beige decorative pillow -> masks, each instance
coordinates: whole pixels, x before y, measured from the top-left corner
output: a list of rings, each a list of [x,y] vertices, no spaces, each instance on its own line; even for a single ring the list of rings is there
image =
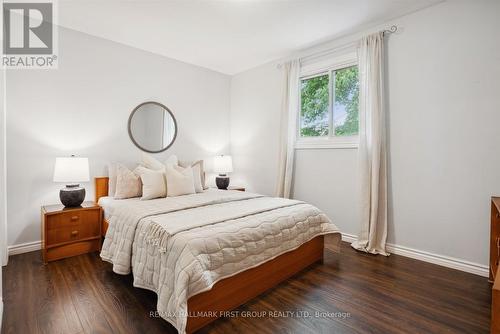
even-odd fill
[[[201,192],[205,189],[207,189],[205,182],[204,161],[202,160],[197,160],[199,161],[191,162],[179,161],[179,166],[183,167],[187,167],[191,166],[193,168],[194,180],[195,188],[197,193]]]
[[[160,171],[158,170],[164,171],[167,166],[174,166],[178,165],[178,161],[177,156],[173,155],[166,159],[164,163],[161,162],[150,155],[146,153],[142,152],[142,165],[145,167],[150,169]]]
[[[142,195],[141,200],[148,200],[156,198],[167,197],[167,190],[165,178],[164,173],[160,171],[150,171],[152,170],[141,173],[140,177],[142,181]]]
[[[141,165],[140,165],[134,169],[133,173],[138,176],[140,177],[143,174],[149,172],[154,172],[155,170],[148,168],[145,167]]]
[[[174,167],[168,166],[165,173],[167,181],[167,196],[171,197],[190,194],[196,193],[194,184],[193,169],[190,167],[184,168],[177,166]]]
[[[176,155],[172,155],[170,156],[162,163],[166,166],[178,166],[178,159]]]
[[[108,169],[108,180],[109,178],[108,187],[108,196],[115,196],[116,191],[117,175],[117,164],[115,163],[111,163],[107,165]]]
[[[196,164],[191,167],[193,171],[193,181],[196,193],[204,192],[203,191],[203,185],[201,175],[201,170],[202,170],[199,164]]]
[[[116,164],[116,191],[114,195],[115,199],[123,199],[141,196],[142,188],[140,177],[130,170],[125,166],[121,164]]]

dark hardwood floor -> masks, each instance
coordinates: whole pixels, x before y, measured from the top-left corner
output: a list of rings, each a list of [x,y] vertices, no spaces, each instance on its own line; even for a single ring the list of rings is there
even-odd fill
[[[316,264],[239,308],[240,315],[247,315],[252,312],[260,318],[238,316],[219,319],[199,332],[206,333],[489,333],[491,287],[485,278],[394,255],[387,258],[355,252],[344,242],[341,254],[335,254],[327,250],[324,262]],[[154,293],[132,287],[132,277],[113,274],[110,264],[102,262],[97,254],[89,254],[54,262],[43,266],[39,251],[10,257],[8,266],[4,268],[4,315],[2,333],[65,333],[176,333],[175,329],[162,319],[154,317],[157,297]],[[269,317],[269,311],[299,311],[294,316],[285,317],[285,313],[274,313]],[[316,312],[323,312],[318,318]]]

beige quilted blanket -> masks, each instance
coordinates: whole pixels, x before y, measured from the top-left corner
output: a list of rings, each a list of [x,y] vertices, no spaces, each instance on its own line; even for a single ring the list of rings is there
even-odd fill
[[[133,273],[135,286],[155,291],[158,295],[157,311],[159,315],[175,326],[180,333],[184,333],[187,321],[187,301],[189,297],[210,289],[217,281],[261,264],[301,245],[319,235],[338,233],[338,229],[331,222],[325,214],[313,206],[299,201],[271,198],[245,192],[209,190],[205,193],[146,201],[139,201],[130,206],[124,206],[115,210],[109,220],[110,225],[101,252],[102,259],[112,263],[114,272],[121,274]]]

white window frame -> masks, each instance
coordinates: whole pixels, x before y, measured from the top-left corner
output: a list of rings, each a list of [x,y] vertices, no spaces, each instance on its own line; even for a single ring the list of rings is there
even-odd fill
[[[334,104],[334,80],[332,80],[336,71],[353,66],[358,66],[357,56],[355,52],[338,58],[337,61],[330,61],[323,66],[319,65],[307,71],[302,71],[299,80],[299,102],[297,121],[297,131],[296,136],[295,149],[333,149],[358,148],[359,144],[359,135],[347,136],[334,136],[333,114]],[[307,137],[301,137],[300,133],[301,129],[301,86],[302,80],[324,75],[327,73],[329,77],[329,104],[328,108],[329,114],[329,136]]]

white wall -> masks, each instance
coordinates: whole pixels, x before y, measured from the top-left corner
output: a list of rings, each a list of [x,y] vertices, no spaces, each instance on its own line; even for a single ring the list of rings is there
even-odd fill
[[[482,264],[488,264],[489,216],[489,196],[500,193],[500,154],[497,147],[500,142],[500,43],[498,43],[500,3],[493,1],[463,1],[457,0],[440,4],[387,23],[377,28],[398,24],[401,32],[387,38],[388,97],[390,154],[389,159],[390,177],[389,242],[407,247]],[[232,77],[231,96],[231,139],[235,170],[239,172],[234,178],[246,182],[252,190],[272,194],[276,175],[281,75],[275,64],[270,63]],[[359,223],[357,195],[357,149],[352,149],[297,150],[295,166],[294,197],[313,203],[325,211],[343,232],[357,235]],[[353,41],[369,30],[314,48],[318,50]],[[254,129],[258,129],[258,135],[252,136]]]
[[[231,84],[231,153],[233,157],[233,168],[235,172],[231,176],[231,185],[244,185],[251,191],[255,190],[270,195],[274,193],[277,178],[279,141],[280,116],[281,76],[275,65],[270,64],[232,77]]]
[[[63,185],[51,183],[55,157],[73,154],[89,157],[91,176],[106,175],[105,164],[111,161],[121,161],[132,165],[140,160],[140,151],[130,141],[127,131],[127,122],[130,113],[137,104],[151,99],[164,104],[171,109],[177,120],[179,131],[176,141],[170,149],[156,156],[162,159],[174,153],[182,159],[200,159],[227,152],[229,148],[229,77],[215,72],[60,27],[59,32],[59,68],[55,70],[10,70],[7,74],[7,114],[8,232],[8,244],[13,245],[40,240],[40,205],[58,203],[58,191]],[[87,183],[87,199],[92,200],[94,192],[93,183]]]

